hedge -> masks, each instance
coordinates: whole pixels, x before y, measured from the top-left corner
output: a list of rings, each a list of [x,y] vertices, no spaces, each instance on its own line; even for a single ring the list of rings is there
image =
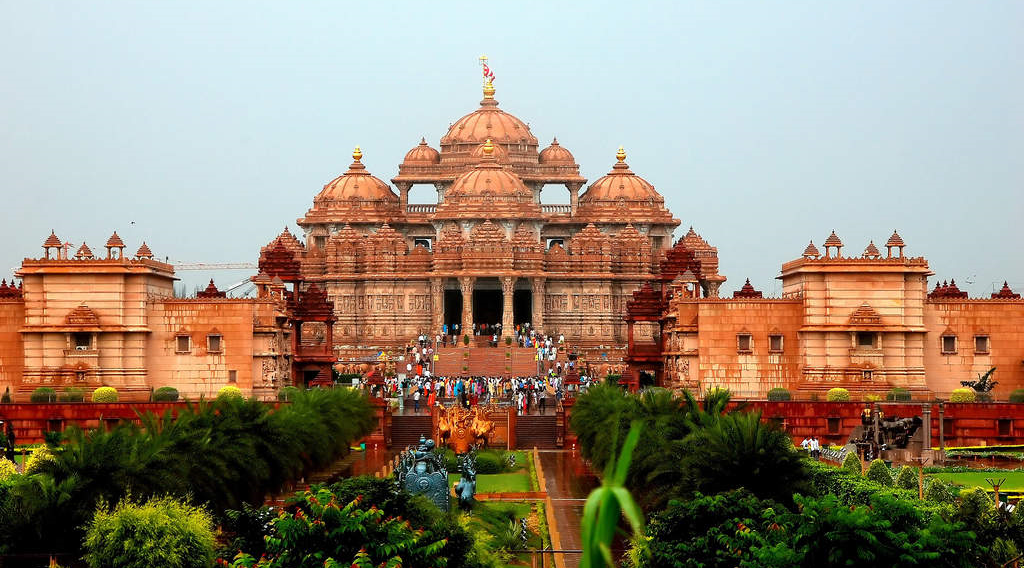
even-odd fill
[[[887,394],[886,398],[888,401],[899,402],[909,402],[912,398],[911,393],[906,389],[901,387],[897,387],[890,390]]]
[[[152,398],[154,402],[176,402],[179,398],[179,392],[175,387],[165,386],[155,390]]]
[[[92,402],[97,403],[111,403],[118,402],[119,398],[118,392],[114,387],[103,386],[105,387],[100,387],[94,390],[91,397]]]
[[[863,469],[863,465],[859,455],[855,452],[849,452],[845,458],[842,465],[842,469],[856,475],[861,476]]]
[[[947,518],[952,514],[952,503],[954,499],[947,485],[938,480],[932,480],[926,491],[924,501],[919,500],[917,491],[910,491],[889,486],[884,486],[869,479],[829,465],[823,462],[808,460],[805,464],[805,468],[808,473],[808,480],[817,498],[832,493],[846,506],[871,505],[874,497],[884,494],[895,499],[914,502],[914,506],[924,514],[926,519],[937,515]]]
[[[918,472],[909,466],[904,464],[900,469],[895,479],[895,486],[903,489],[917,491],[918,489]]]
[[[57,399],[55,389],[48,387],[38,387],[30,394],[30,401],[34,403],[43,403],[56,402]]]
[[[84,390],[79,388],[67,387],[58,397],[58,402],[84,402],[85,396]]]
[[[1009,396],[1009,402],[1018,403],[1024,403],[1024,389],[1015,389]]]
[[[851,400],[850,394],[848,390],[844,388],[837,387],[830,389],[827,393],[827,401],[832,402],[847,402]]]
[[[290,401],[294,399],[296,393],[300,392],[300,389],[294,386],[286,386],[281,389],[278,393],[276,398],[280,401]]]
[[[952,391],[949,401],[953,403],[968,403],[975,402],[977,398],[976,394],[973,390],[965,388],[957,388]]]
[[[790,401],[792,397],[790,393],[786,388],[777,387],[769,390],[767,394],[767,401]]]

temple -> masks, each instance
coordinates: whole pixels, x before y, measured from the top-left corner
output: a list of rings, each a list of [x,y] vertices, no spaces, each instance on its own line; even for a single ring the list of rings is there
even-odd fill
[[[333,345],[340,353],[406,344],[423,332],[432,336],[446,327],[472,335],[473,326],[485,324],[507,337],[517,325],[528,324],[549,334],[561,334],[574,345],[582,347],[604,345],[626,347],[625,306],[633,291],[658,272],[679,221],[665,208],[663,195],[628,167],[625,151],[620,147],[610,172],[587,187],[571,152],[556,140],[542,150],[526,122],[498,108],[493,82],[486,81],[479,108],[452,123],[436,150],[423,140],[407,153],[392,181],[398,192],[366,170],[358,146],[347,171],[324,186],[298,224],[304,232],[300,241],[287,230],[261,250],[261,267],[267,276],[276,276],[269,257],[289,253],[301,266],[301,281],[322,287],[335,307]],[[724,278],[717,274],[717,250],[706,245],[699,249],[700,285],[705,295],[715,297]],[[428,184],[436,190],[436,203],[410,205],[408,195],[416,184]],[[564,186],[569,204],[542,204],[541,191],[547,185]]]

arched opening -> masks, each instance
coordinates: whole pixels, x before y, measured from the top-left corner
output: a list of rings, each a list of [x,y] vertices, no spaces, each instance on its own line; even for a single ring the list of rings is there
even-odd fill
[[[473,321],[477,326],[486,325],[488,329],[502,322],[503,302],[503,296],[500,282],[497,277],[477,278],[473,292]]]
[[[517,325],[521,325],[527,323],[532,323],[533,304],[532,291],[529,280],[521,278],[517,280],[513,295],[513,322]]]
[[[408,204],[429,205],[436,205],[438,201],[438,196],[436,188],[432,185],[426,184],[414,184],[410,189],[408,195]]]
[[[457,324],[461,325],[462,314],[463,310],[463,301],[462,294],[457,282],[453,279],[447,282],[445,287],[443,304],[444,308],[443,321],[448,327],[448,333],[453,335],[455,334],[454,327]]]

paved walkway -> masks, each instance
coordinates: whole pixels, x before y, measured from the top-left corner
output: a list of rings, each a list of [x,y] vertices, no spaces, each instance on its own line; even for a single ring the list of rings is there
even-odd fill
[[[559,545],[561,549],[577,550],[581,548],[580,531],[580,522],[586,498],[592,489],[599,485],[599,481],[577,452],[563,450],[541,451],[539,453],[541,467],[545,476],[547,493],[551,500],[553,515],[561,541]],[[579,566],[580,554],[563,555],[565,567]]]

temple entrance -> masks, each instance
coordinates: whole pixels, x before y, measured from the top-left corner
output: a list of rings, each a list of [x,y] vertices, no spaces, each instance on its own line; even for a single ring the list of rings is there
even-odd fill
[[[473,323],[478,324],[485,324],[492,326],[502,322],[503,302],[503,296],[500,283],[497,278],[478,278],[473,293]]]
[[[449,325],[449,334],[453,333],[452,329],[455,324],[461,324],[462,313],[463,309],[463,301],[460,289],[448,289],[444,291],[444,306],[443,323]]]
[[[515,289],[513,295],[513,320],[515,324],[520,325],[526,323],[532,323],[532,291],[529,289]]]

